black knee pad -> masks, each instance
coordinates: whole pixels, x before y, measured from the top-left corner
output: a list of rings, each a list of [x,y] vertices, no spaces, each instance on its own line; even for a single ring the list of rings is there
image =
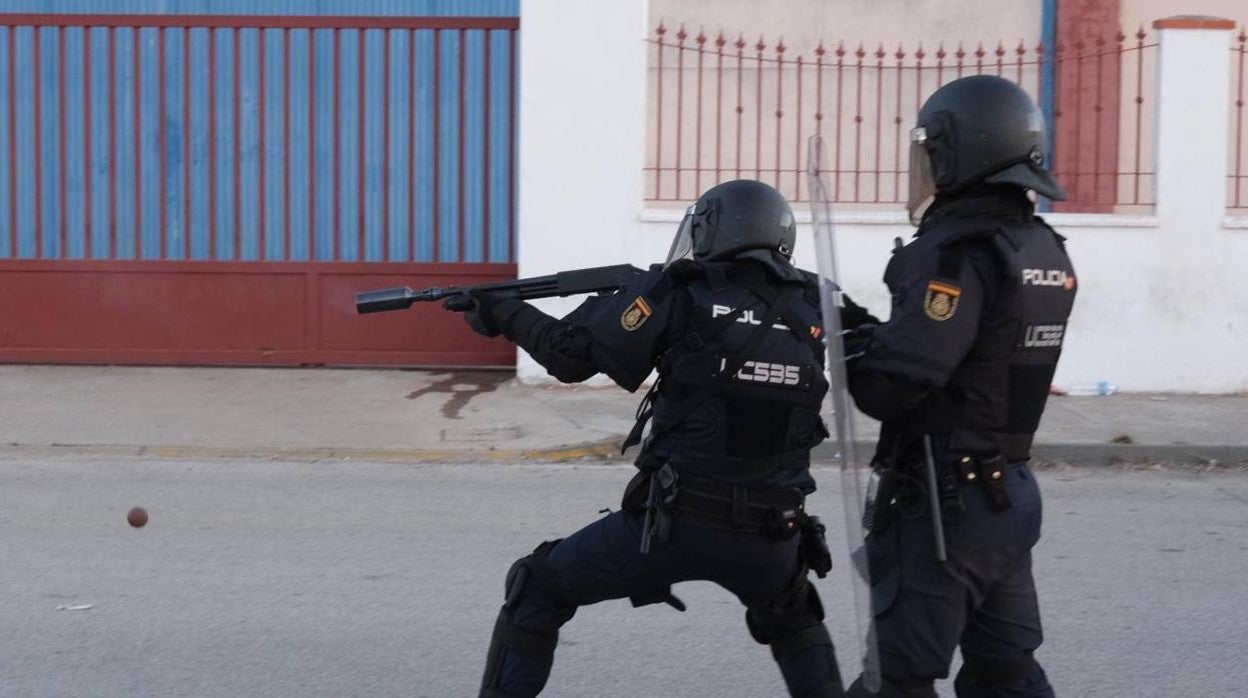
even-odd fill
[[[1001,689],[1017,687],[1025,682],[1041,669],[1030,651],[1015,658],[1006,660],[977,657],[964,654],[964,662],[955,679],[955,689],[958,696],[963,697],[992,696],[998,694]],[[1037,681],[1036,696],[1052,696],[1052,691],[1045,680]]]
[[[504,587],[504,608],[513,608],[527,589],[531,593],[546,595],[561,596],[557,583],[545,559],[549,553],[562,539],[541,542],[531,554],[515,561],[507,572]]]
[[[769,645],[777,661],[793,656],[812,646],[833,644],[822,621],[824,617],[822,604],[815,588],[803,576],[797,584],[775,603],[765,606],[747,609],[746,622],[752,636],[759,643]]]
[[[879,691],[874,693],[867,691],[860,675],[849,687],[846,692],[846,698],[937,698],[933,679],[919,680],[893,680],[882,677]]]

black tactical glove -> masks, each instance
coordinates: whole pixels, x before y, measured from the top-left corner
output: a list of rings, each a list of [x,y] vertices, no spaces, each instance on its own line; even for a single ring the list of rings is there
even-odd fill
[[[474,290],[447,298],[444,302],[444,309],[454,312],[462,312],[468,325],[476,332],[486,337],[495,337],[502,333],[494,313],[499,298],[488,291]]]
[[[880,320],[871,314],[868,310],[854,302],[847,294],[842,293],[843,306],[840,311],[840,319],[843,330],[854,330],[863,325],[880,325]]]

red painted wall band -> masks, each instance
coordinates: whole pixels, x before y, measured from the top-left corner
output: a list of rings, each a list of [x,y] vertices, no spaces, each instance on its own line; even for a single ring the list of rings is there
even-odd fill
[[[1184,15],[1155,20],[1152,26],[1157,29],[1197,29],[1232,30],[1236,28],[1236,23],[1232,20],[1208,16]]]

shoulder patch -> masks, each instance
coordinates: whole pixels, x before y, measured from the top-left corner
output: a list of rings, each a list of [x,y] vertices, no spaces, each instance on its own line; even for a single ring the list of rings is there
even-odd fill
[[[653,311],[650,306],[643,297],[639,296],[624,310],[620,318],[620,323],[623,329],[630,332],[639,329],[651,315]]]
[[[953,317],[956,312],[961,291],[960,287],[934,280],[929,282],[924,301],[924,310],[927,317],[937,322],[945,321]]]

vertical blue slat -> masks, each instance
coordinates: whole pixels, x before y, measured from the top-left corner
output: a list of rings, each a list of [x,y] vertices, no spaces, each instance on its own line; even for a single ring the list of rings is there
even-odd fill
[[[264,107],[265,129],[265,152],[260,155],[264,158],[266,171],[265,190],[262,195],[266,197],[265,223],[266,233],[262,258],[269,260],[281,260],[285,258],[285,230],[284,199],[285,185],[284,148],[285,140],[284,120],[283,31],[276,29],[265,30],[265,63],[264,67],[266,100]]]
[[[33,180],[35,175],[35,145],[30,136],[34,132],[35,112],[34,106],[35,86],[31,68],[34,63],[31,54],[34,44],[35,31],[25,26],[19,28],[15,37],[17,66],[16,75],[17,125],[17,199],[14,203],[17,207],[17,257],[35,257],[35,189]]]
[[[340,215],[338,223],[340,227],[339,259],[345,261],[356,261],[360,259],[358,240],[359,234],[359,139],[359,89],[358,80],[360,31],[344,29],[341,34],[341,94],[339,102],[340,107],[341,139],[340,148],[341,160],[338,164],[340,183]]]
[[[233,125],[234,77],[232,53],[234,49],[234,32],[220,29],[216,33],[216,82],[217,86],[216,105],[216,179],[216,245],[215,258],[226,260],[235,258],[234,239],[235,234],[234,213],[235,206],[232,168],[235,136]]]
[[[365,92],[364,123],[360,126],[365,129],[365,177],[363,206],[366,246],[364,252],[364,261],[380,261],[384,259],[383,246],[382,212],[383,200],[383,156],[384,136],[382,132],[384,124],[383,46],[384,39],[382,30],[368,30],[362,33],[362,38],[365,42]]]
[[[36,69],[42,92],[40,102],[42,113],[42,142],[36,156],[42,159],[42,235],[41,256],[50,259],[61,258],[60,239],[61,228],[59,178],[63,163],[61,159],[57,117],[60,107],[58,94],[60,62],[57,53],[57,38],[59,29],[55,27],[44,27],[39,29],[41,63]]]
[[[136,33],[132,28],[119,28],[115,30],[116,54],[116,123],[114,128],[116,152],[115,185],[116,199],[115,254],[118,259],[134,259],[136,244],[135,228],[136,216],[134,191],[136,186],[135,133],[135,116],[133,96],[136,82],[133,59]]]
[[[443,31],[441,39],[441,67],[440,131],[439,166],[441,174],[441,197],[437,204],[441,223],[440,248],[437,252],[437,261],[458,261],[459,219],[459,201],[458,178],[460,166],[459,159],[459,85],[459,34],[455,31]]]
[[[510,145],[511,141],[510,84],[510,33],[505,31],[492,32],[491,63],[489,79],[491,92],[490,157],[490,258],[490,262],[505,262],[511,259],[509,226],[511,201],[509,175],[511,164]]]
[[[418,30],[417,34],[417,119],[417,155],[416,178],[417,204],[416,208],[417,224],[417,240],[416,261],[429,262],[435,259],[433,235],[435,210],[433,181],[437,158],[434,152],[434,111],[436,107],[434,100],[434,30]]]
[[[19,258],[32,258],[36,256],[34,225],[34,160],[36,149],[32,138],[22,134],[33,134],[34,112],[33,97],[34,93],[33,48],[35,33],[31,27],[21,27],[16,30],[15,42],[16,60],[18,67],[16,74],[16,87],[17,107],[16,111],[17,145],[16,159],[17,194],[15,204],[18,210],[17,248]]]
[[[484,257],[483,228],[484,221],[483,210],[484,202],[482,182],[483,175],[486,171],[484,160],[484,115],[481,107],[484,103],[483,79],[484,75],[484,31],[472,30],[464,34],[465,40],[463,48],[466,53],[464,63],[465,96],[467,107],[464,138],[464,161],[461,165],[465,170],[464,215],[464,258],[458,261],[469,262],[482,262]]]
[[[287,164],[290,170],[290,214],[291,244],[289,254],[291,260],[304,261],[309,259],[309,236],[315,233],[310,228],[308,185],[310,161],[308,156],[309,128],[308,88],[311,77],[307,71],[309,52],[309,31],[297,30],[290,34],[290,142],[290,160]]]
[[[166,100],[164,113],[166,162],[164,188],[164,199],[167,210],[166,228],[162,232],[166,239],[166,254],[169,259],[185,259],[188,215],[186,210],[185,191],[185,164],[189,153],[185,152],[185,137],[186,133],[185,112],[186,86],[183,80],[183,67],[186,60],[186,32],[182,29],[165,29],[166,54],[163,58],[166,72]]]
[[[240,165],[241,194],[240,198],[241,218],[241,260],[254,261],[259,259],[261,227],[259,221],[260,200],[259,181],[259,76],[259,31],[255,29],[243,29],[240,34],[241,58],[240,64],[241,78],[241,97],[243,108],[240,115],[241,160]]]
[[[140,103],[141,127],[140,137],[142,144],[140,168],[141,192],[140,205],[142,209],[140,237],[140,258],[145,259],[159,259],[162,233],[160,217],[161,189],[159,160],[161,151],[160,122],[164,115],[160,110],[159,93],[159,66],[161,58],[159,54],[158,31],[153,28],[139,30],[142,50],[142,60],[140,70],[140,79],[143,98]]]
[[[408,205],[409,179],[409,154],[411,115],[409,108],[409,67],[411,31],[391,30],[391,48],[389,59],[391,67],[389,88],[390,100],[389,108],[390,124],[390,156],[391,170],[389,200],[390,225],[388,259],[398,261],[404,261],[410,258]]]
[[[85,107],[83,87],[85,83],[83,66],[84,36],[85,29],[80,28],[62,29],[65,49],[65,104],[61,106],[65,112],[65,139],[66,143],[63,164],[65,171],[65,191],[59,193],[66,201],[66,217],[67,249],[62,251],[62,256],[73,259],[83,259],[88,255],[85,226],[86,213],[85,164],[85,143],[84,120]]]
[[[322,193],[313,204],[316,208],[316,259],[321,262],[334,260],[333,235],[335,225],[332,181],[337,171],[333,138],[333,117],[335,106],[333,87],[333,43],[335,31],[331,30],[316,30],[315,35],[316,76],[316,144],[315,163],[317,192]]]
[[[10,84],[7,58],[13,30],[11,27],[2,27],[0,31],[0,56],[6,57],[0,63],[0,95],[4,96],[0,104],[0,259],[9,258],[14,232],[11,227],[11,215],[13,203],[10,191],[9,165],[13,156],[9,151],[10,135],[14,133],[15,124],[9,122],[9,106],[16,97],[13,92],[14,85]]]
[[[91,46],[89,65],[91,84],[90,102],[88,106],[91,116],[91,160],[92,168],[90,257],[94,259],[108,259],[109,253],[110,227],[112,219],[112,202],[110,196],[110,164],[115,156],[108,149],[109,135],[115,125],[110,122],[109,99],[109,58],[108,29],[94,27],[90,32]]]
[[[207,260],[212,258],[209,230],[209,159],[211,144],[208,137],[210,120],[214,116],[208,113],[208,57],[209,33],[207,29],[194,29],[189,33],[187,57],[190,62],[190,84],[186,86],[191,103],[190,146],[191,169],[189,186],[191,195],[190,209],[187,213],[188,230],[191,240],[191,258],[195,260]]]

